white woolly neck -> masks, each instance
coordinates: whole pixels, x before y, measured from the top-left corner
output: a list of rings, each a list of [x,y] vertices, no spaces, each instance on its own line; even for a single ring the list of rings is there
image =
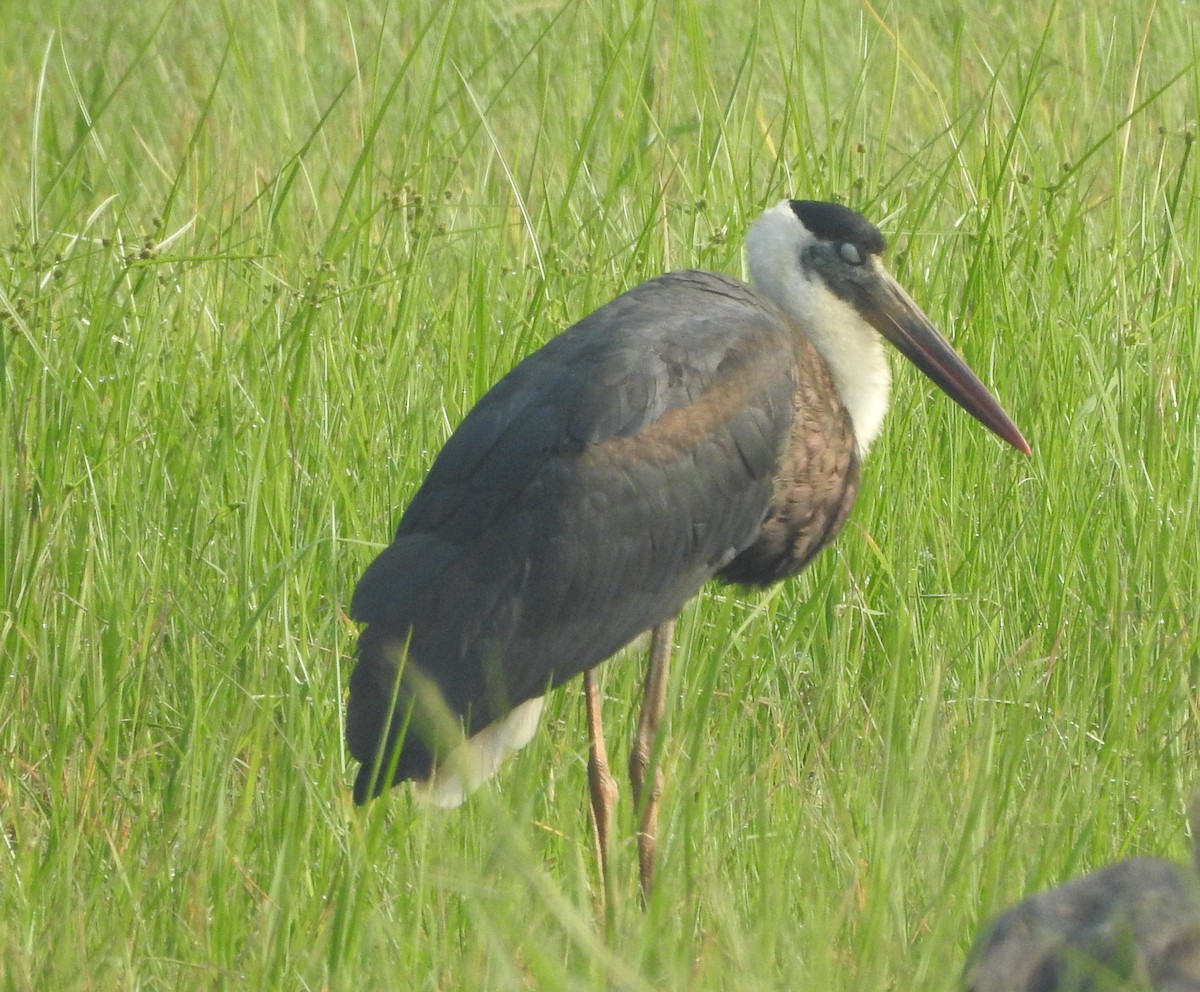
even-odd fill
[[[806,248],[817,240],[798,218],[786,200],[766,211],[750,228],[746,244],[751,281],[757,289],[795,319],[827,365],[842,402],[851,419],[860,456],[865,454],[880,431],[889,400],[891,378],[889,366],[880,336],[852,306],[835,295],[819,276],[801,263]]]

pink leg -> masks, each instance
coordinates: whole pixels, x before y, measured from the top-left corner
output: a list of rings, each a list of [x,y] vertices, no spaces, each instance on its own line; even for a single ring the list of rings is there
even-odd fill
[[[638,834],[640,882],[644,901],[648,900],[652,882],[657,839],[658,808],[663,786],[663,773],[655,761],[649,793],[645,789],[647,772],[650,768],[657,734],[663,713],[675,622],[672,617],[653,629],[641,711],[629,762],[629,767],[635,805],[640,819]]]
[[[583,678],[590,746],[589,751],[588,774],[592,813],[601,879],[600,885],[602,901],[606,901],[609,876],[608,852],[612,814],[618,792],[616,781],[610,773],[602,724],[599,688],[596,681],[595,669],[585,671]]]

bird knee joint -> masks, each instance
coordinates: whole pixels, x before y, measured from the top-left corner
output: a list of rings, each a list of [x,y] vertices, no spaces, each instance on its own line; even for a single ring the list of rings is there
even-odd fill
[[[650,758],[649,749],[644,743],[636,742],[632,748],[629,759],[629,773],[632,780],[636,783],[640,783],[644,781]]]

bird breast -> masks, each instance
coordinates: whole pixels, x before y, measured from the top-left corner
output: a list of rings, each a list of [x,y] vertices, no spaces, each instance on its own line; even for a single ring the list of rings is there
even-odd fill
[[[859,455],[853,424],[824,362],[805,338],[797,336],[796,388],[794,393],[792,425],[773,482],[772,496],[756,540],[718,573],[719,580],[749,585],[767,585],[796,574],[842,529],[857,496],[859,480]]]

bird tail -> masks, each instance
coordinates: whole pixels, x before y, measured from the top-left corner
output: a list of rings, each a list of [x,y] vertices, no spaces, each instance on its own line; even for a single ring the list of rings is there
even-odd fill
[[[362,765],[354,785],[354,801],[360,805],[380,794],[388,787],[406,779],[427,777],[433,765],[433,755],[418,735],[408,733],[414,710],[412,694],[409,690],[410,676],[404,674],[408,641],[382,633],[369,625],[360,637],[357,663],[350,679],[346,718],[346,740],[350,752]]]
[[[410,778],[418,783],[417,796],[434,805],[448,809],[460,805],[469,793],[494,774],[505,758],[528,743],[536,729],[543,704],[542,696],[524,701],[465,738],[462,717],[450,709],[437,682],[407,658],[407,642],[368,626],[360,637],[357,664],[351,676],[345,733],[351,754],[362,763],[354,785],[354,802],[360,806],[395,784]]]

